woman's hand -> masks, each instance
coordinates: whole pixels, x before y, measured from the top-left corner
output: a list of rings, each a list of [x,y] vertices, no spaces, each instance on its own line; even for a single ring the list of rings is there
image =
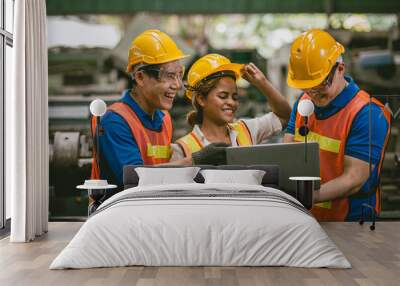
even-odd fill
[[[242,77],[249,82],[255,86],[259,88],[262,85],[268,82],[267,78],[266,77],[262,71],[254,64],[252,63],[248,63],[250,64],[245,65],[242,72]]]
[[[285,128],[290,117],[291,112],[291,108],[286,99],[281,94],[272,84],[266,77],[252,62],[244,66],[242,73],[243,78],[250,82],[252,84],[267,97],[268,103],[272,110],[279,118],[284,129]]]

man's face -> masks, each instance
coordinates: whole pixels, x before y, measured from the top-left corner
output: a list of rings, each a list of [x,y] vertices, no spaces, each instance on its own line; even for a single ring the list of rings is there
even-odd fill
[[[332,68],[330,73],[327,76],[322,83],[315,87],[307,89],[303,89],[304,92],[308,94],[315,105],[321,107],[326,106],[337,96],[339,88],[338,83],[339,85],[340,80],[344,75],[344,62],[338,63]]]
[[[147,103],[150,106],[154,109],[168,110],[172,109],[174,98],[179,90],[183,87],[182,79],[184,74],[184,69],[179,61],[174,61],[169,63],[161,64],[157,70],[150,71],[157,76],[150,76],[144,73],[142,90]]]

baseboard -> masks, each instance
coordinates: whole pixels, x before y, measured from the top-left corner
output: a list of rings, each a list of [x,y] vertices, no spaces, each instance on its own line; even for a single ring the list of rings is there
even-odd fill
[[[8,236],[10,235],[11,225],[11,218],[10,218],[5,221],[5,225],[3,229],[2,227],[0,230],[0,239],[4,239],[3,238]]]

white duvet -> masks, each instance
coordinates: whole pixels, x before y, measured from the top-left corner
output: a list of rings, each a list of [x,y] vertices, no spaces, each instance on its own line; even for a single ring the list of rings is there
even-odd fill
[[[304,209],[298,206],[300,203],[288,195],[276,189],[251,185],[215,184],[181,184],[173,185],[137,187],[126,190],[110,198],[100,206],[97,213],[89,218],[72,240],[51,264],[49,269],[105,267],[136,265],[157,266],[278,266],[350,268],[350,264],[341,252],[327,235],[316,220]],[[145,197],[147,193],[166,192],[175,190],[182,192],[189,191],[189,195],[168,197]],[[221,196],[190,196],[190,192],[208,193],[213,194],[226,191],[241,194],[240,198],[234,195]],[[253,197],[252,190],[265,192],[266,197]],[[138,193],[145,196],[137,198]]]

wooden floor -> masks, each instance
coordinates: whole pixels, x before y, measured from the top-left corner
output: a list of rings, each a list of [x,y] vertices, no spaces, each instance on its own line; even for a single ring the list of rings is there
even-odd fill
[[[60,222],[50,223],[48,234],[28,244],[10,244],[8,237],[0,241],[0,286],[35,285],[66,285],[70,286],[93,285],[135,285],[139,286],[156,285],[176,286],[181,285],[253,285],[257,286],[268,285],[400,285],[400,222],[379,222],[375,231],[370,231],[367,225],[360,226],[356,223],[324,223],[323,227],[332,239],[344,253],[352,264],[353,268],[348,270],[326,269],[311,269],[280,267],[137,267],[109,268],[78,270],[48,270],[50,263],[63,248],[78,230],[82,223]]]

